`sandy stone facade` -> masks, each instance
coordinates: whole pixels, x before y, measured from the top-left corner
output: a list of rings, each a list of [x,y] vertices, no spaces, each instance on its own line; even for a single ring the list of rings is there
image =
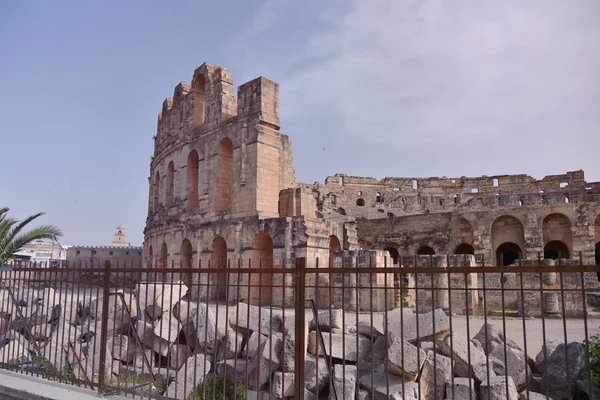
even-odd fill
[[[148,215],[145,229],[144,260],[145,267],[244,268],[250,267],[281,268],[293,266],[297,258],[305,257],[310,265],[319,257],[322,266],[339,265],[346,260],[353,265],[372,263],[366,258],[380,260],[375,265],[398,263],[400,256],[444,254],[474,254],[478,263],[509,265],[523,259],[537,259],[539,252],[549,258],[581,256],[584,263],[598,263],[600,244],[600,183],[586,183],[582,170],[536,180],[523,174],[472,178],[386,178],[381,180],[339,174],[326,178],[324,184],[300,184],[295,181],[290,138],[280,131],[279,106],[279,85],[263,77],[241,84],[235,97],[231,72],[222,67],[204,62],[194,73],[190,84],[183,82],[176,86],[173,97],[165,100],[159,116],[154,151],[150,167]],[[292,294],[282,295],[279,288],[271,291],[247,290],[238,296],[255,304],[292,304]],[[267,286],[279,283],[292,284],[292,275],[263,274],[261,283]],[[236,294],[219,289],[209,293],[211,297],[232,299]],[[240,276],[239,284],[256,283],[258,278]],[[345,294],[337,293],[320,301],[334,303]],[[230,276],[230,284],[238,284],[237,277]]]

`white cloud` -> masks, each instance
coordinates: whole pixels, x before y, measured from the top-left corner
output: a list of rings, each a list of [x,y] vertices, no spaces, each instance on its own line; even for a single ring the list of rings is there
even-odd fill
[[[600,179],[600,169],[593,150],[600,146],[600,76],[600,3],[595,0],[567,2],[529,1],[447,1],[443,0],[326,2],[274,0],[265,2],[247,31],[232,46],[233,54],[242,58],[243,78],[264,75],[281,83],[282,130],[291,136],[300,180],[315,180],[338,171],[366,175],[474,175],[498,173],[527,173],[537,176],[581,168],[587,169],[588,178]],[[316,148],[321,152],[318,162],[311,161]]]

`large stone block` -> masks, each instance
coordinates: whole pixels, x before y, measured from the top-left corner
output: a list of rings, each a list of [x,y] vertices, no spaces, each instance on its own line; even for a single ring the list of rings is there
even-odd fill
[[[404,382],[403,378],[401,378],[395,375],[389,375],[384,372],[383,372],[372,375],[364,375],[359,378],[360,387],[364,389],[371,394],[372,400],[386,400],[390,399],[397,400],[418,400],[418,384],[415,382]]]
[[[505,342],[508,347],[514,349],[521,350],[516,342],[515,342],[509,337],[504,334],[504,332],[493,325],[488,323],[483,325],[479,332],[475,335],[473,339],[477,340],[482,344],[484,352],[488,354],[492,353],[496,347],[501,346],[503,347]]]
[[[337,400],[348,399],[355,399],[356,385],[358,376],[358,372],[356,366],[350,365],[342,365],[338,364],[334,366],[333,381],[333,387],[337,396]],[[330,388],[329,400],[336,400],[332,389]]]
[[[454,360],[454,373],[460,377],[467,378],[474,378],[478,381],[481,381],[487,377],[487,361],[486,356],[483,350],[472,344],[468,338],[455,332],[446,336],[443,340],[440,346],[440,352]],[[490,376],[496,376],[491,367],[489,371]]]
[[[295,388],[294,384],[295,374],[290,372],[285,372],[276,371],[273,375],[273,379],[271,383],[271,392],[274,397],[279,399],[293,397]]]
[[[570,396],[570,388],[577,380],[585,364],[585,356],[586,352],[584,344],[577,342],[572,342],[567,345],[563,343],[558,345],[548,360],[547,365],[546,372],[543,377],[542,388],[545,392],[546,386],[548,389],[547,394],[555,398],[559,399]]]
[[[449,329],[449,320],[442,308],[428,313],[416,314],[410,309],[403,308],[388,311],[386,320],[387,332],[391,340],[395,338],[401,338],[407,341],[412,342],[418,339],[430,341],[436,340],[447,333]]]
[[[371,343],[369,339],[360,335],[348,335],[323,332],[322,334],[326,355],[340,360],[344,360],[352,362],[357,362],[362,360],[371,350]],[[324,356],[319,337],[316,332],[312,331],[309,335],[308,352],[314,355]]]
[[[224,338],[225,332],[222,328],[217,326],[215,317],[213,311],[208,307],[206,303],[198,301],[191,302],[186,300],[180,300],[174,311],[174,315],[181,323],[183,332],[189,337],[188,342],[192,343],[193,347],[198,346],[201,348],[214,353]]]
[[[339,309],[329,309],[318,311],[317,317],[313,319],[310,323],[310,330],[317,330],[317,321],[320,330],[324,332],[329,332],[333,329],[342,329],[343,311]]]
[[[307,354],[305,361],[305,388],[312,393],[318,394],[323,388],[329,384],[330,378],[330,372],[327,368],[326,362],[322,357],[317,357]]]
[[[174,382],[169,385],[165,394],[165,396],[171,397],[179,400],[183,400],[187,399],[193,388],[203,381],[205,377],[210,371],[212,366],[210,361],[202,354],[197,354],[188,359],[184,366],[178,371]]]
[[[543,344],[541,351],[537,355],[535,359],[535,368],[538,373],[543,374],[546,372],[547,362],[552,354],[556,348],[561,342],[554,340],[550,340]]]
[[[422,394],[425,398],[425,400],[444,400],[446,386],[446,382],[452,379],[452,366],[453,362],[450,358],[440,354],[436,354],[434,350],[427,351],[427,355],[423,365],[419,382]]]
[[[511,377],[518,391],[519,391],[527,387],[532,377],[532,371],[531,371],[527,361],[524,357],[524,353],[521,351],[513,348],[507,347],[505,353],[504,346],[498,346],[491,352],[490,356],[494,357],[504,363],[506,369],[506,373]]]
[[[465,378],[455,377],[453,381],[450,379],[447,381],[445,386],[446,392],[446,400],[472,400],[477,399],[476,388],[475,381],[470,378]]]
[[[519,396],[511,376],[498,376],[496,377],[490,377],[489,382],[487,379],[481,382],[480,391],[480,396],[481,400],[518,400]]]
[[[406,381],[415,381],[418,376],[427,354],[421,349],[405,341],[395,338],[392,342],[388,350],[388,362],[389,372],[396,375],[404,377]]]

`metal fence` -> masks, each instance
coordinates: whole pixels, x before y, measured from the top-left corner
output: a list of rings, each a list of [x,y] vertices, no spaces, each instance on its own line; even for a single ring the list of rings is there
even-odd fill
[[[470,257],[418,257],[400,260],[397,265],[388,259],[337,257],[322,262],[297,259],[287,268],[270,268],[271,260],[228,260],[226,265],[151,269],[121,266],[46,268],[0,268],[0,367],[96,390],[102,394],[118,394],[157,399],[250,399],[254,398],[339,399],[462,399],[537,398],[535,392],[548,399],[575,398],[599,398],[600,342],[592,337],[600,332],[600,289],[597,278],[600,266],[585,266],[575,260],[524,262],[512,267],[485,266],[484,261]]]

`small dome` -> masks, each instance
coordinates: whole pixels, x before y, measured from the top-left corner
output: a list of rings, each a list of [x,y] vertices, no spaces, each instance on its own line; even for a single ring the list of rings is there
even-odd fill
[[[121,224],[120,223],[116,229],[124,229],[123,225]]]

